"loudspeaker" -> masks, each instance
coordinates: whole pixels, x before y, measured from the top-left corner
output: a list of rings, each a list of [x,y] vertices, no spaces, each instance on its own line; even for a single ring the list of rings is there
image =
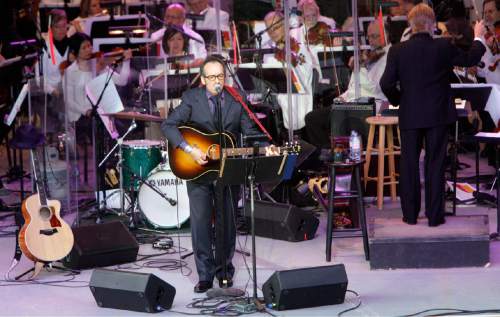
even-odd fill
[[[85,269],[95,267],[109,266],[124,263],[133,262],[136,260],[139,246],[135,238],[129,231],[127,227],[121,222],[112,222],[108,223],[73,228],[74,240],[74,245],[69,255],[64,258],[63,263],[65,266],[73,269]]]
[[[332,105],[332,108],[330,113],[331,133],[331,137],[342,136],[349,136],[352,130],[357,131],[362,136],[363,144],[366,144],[369,128],[365,118],[376,115],[376,106],[374,100],[370,100],[368,104],[356,103],[340,103]]]
[[[344,302],[347,289],[348,281],[344,265],[342,264],[335,264],[337,265],[298,269],[282,271],[276,271],[263,285],[262,289],[266,306],[278,310],[283,310],[340,304]]]
[[[111,308],[151,313],[169,309],[171,308],[176,292],[174,287],[152,274],[101,269],[95,269],[92,274],[89,286],[98,306],[107,308]]]
[[[255,233],[259,236],[275,239],[295,242],[313,239],[319,223],[319,220],[315,217],[313,213],[301,209],[292,205],[255,200]],[[250,203],[248,201],[245,210],[245,216],[248,224],[251,220]]]

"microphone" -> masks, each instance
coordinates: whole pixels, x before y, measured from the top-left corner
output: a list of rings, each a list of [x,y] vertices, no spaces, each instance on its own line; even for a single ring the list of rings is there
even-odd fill
[[[214,86],[214,88],[218,95],[219,94],[222,92],[222,85],[220,83],[216,83]]]

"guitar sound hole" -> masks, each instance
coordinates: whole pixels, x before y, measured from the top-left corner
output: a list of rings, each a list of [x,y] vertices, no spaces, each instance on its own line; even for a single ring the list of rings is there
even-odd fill
[[[51,210],[47,207],[41,207],[39,211],[40,215],[40,217],[44,220],[49,220],[51,216]]]

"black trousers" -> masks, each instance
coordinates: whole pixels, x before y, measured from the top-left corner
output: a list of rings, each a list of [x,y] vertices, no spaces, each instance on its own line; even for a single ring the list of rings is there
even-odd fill
[[[190,220],[193,250],[194,254],[196,267],[200,281],[212,281],[214,277],[223,278],[223,264],[216,263],[216,259],[220,255],[214,253],[214,244],[219,237],[214,237],[214,219],[216,228],[220,225],[222,214],[219,210],[216,210],[218,195],[216,195],[216,188],[215,183],[202,183],[194,181],[187,181],[187,188],[190,205]],[[219,231],[223,232],[224,238],[226,242],[225,259],[220,262],[225,263],[228,277],[232,277],[235,271],[232,260],[234,254],[236,237],[236,230],[234,214],[237,207],[237,199],[239,190],[239,186],[225,186],[222,199],[227,217],[224,227]],[[215,210],[215,220],[212,216]],[[220,251],[215,249],[216,252]]]
[[[317,147],[322,148],[329,148],[330,146],[330,107],[324,107],[312,111],[306,114],[305,119],[305,126],[308,139],[309,142]]]
[[[409,221],[414,222],[418,217],[421,206],[421,195],[419,163],[419,159],[422,147],[425,141],[425,214],[431,224],[439,223],[444,216],[445,208],[445,163],[447,143],[447,125],[428,128],[411,129],[401,130],[401,150],[400,173],[401,204],[404,217]]]

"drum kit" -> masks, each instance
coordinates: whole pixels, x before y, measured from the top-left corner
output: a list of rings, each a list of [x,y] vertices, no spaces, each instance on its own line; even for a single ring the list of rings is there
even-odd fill
[[[121,112],[105,115],[116,118],[132,120],[132,123],[127,132],[123,135],[100,163],[99,168],[103,165],[115,150],[118,150],[118,161],[117,168],[120,174],[121,214],[125,216],[125,201],[126,197],[130,198],[129,211],[134,222],[136,210],[141,212],[147,222],[155,228],[162,229],[178,228],[189,219],[189,203],[185,181],[176,177],[172,172],[168,164],[168,156],[164,142],[153,140],[130,140],[124,141],[128,134],[136,128],[136,121],[157,122],[163,121],[162,117],[135,112]]]

